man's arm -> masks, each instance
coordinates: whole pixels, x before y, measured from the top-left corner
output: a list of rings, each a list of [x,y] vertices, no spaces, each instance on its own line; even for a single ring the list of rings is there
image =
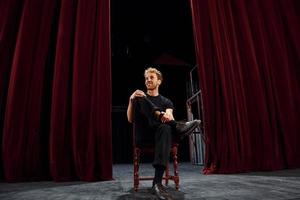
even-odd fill
[[[168,122],[172,120],[174,120],[173,111],[173,109],[169,108],[168,109],[167,108],[165,112],[161,117],[161,121],[164,123]]]
[[[133,105],[133,100],[129,99],[129,101],[127,109],[127,118],[129,123],[132,123],[133,121],[133,113],[132,108],[133,110],[133,106],[132,103]]]
[[[141,90],[135,90],[137,91],[133,92],[129,99],[129,101],[127,109],[127,116],[128,122],[132,123],[133,121],[133,102],[136,97],[142,97],[146,96],[144,92]]]

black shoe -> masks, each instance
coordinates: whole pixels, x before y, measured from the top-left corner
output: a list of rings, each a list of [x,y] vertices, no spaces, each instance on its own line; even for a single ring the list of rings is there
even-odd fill
[[[201,122],[201,120],[192,120],[194,121],[184,122],[177,122],[176,127],[176,131],[180,138],[181,139],[182,139],[187,136],[193,133],[194,129],[198,127],[199,127],[199,126]]]
[[[159,182],[158,186],[160,190],[164,193],[169,193],[167,191],[167,187],[163,185],[160,183]]]
[[[163,200],[167,199],[164,195],[164,193],[158,184],[154,184],[151,189],[152,194],[154,194],[158,199]]]

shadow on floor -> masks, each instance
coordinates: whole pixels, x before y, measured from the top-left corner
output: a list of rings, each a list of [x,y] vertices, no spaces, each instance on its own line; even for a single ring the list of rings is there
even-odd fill
[[[157,199],[156,196],[151,193],[151,189],[149,188],[142,188],[135,192],[132,188],[129,192],[128,190],[129,193],[118,197],[117,200],[128,200],[132,199],[147,200],[153,200]],[[168,198],[168,199],[173,200],[181,200],[185,199],[184,196],[185,193],[178,191],[173,188],[167,188]]]

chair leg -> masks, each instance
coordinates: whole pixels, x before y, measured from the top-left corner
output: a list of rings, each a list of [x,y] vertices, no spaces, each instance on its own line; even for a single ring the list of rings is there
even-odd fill
[[[134,148],[133,162],[134,166],[134,190],[137,191],[139,186],[139,164],[140,156],[140,152],[138,148]]]
[[[174,174],[174,178],[175,186],[176,190],[179,190],[179,178],[178,167],[177,152],[177,147],[173,147],[173,162]]]

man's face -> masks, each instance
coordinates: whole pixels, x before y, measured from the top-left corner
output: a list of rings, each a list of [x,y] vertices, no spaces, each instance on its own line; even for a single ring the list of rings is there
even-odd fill
[[[157,73],[152,73],[150,72],[146,74],[145,77],[145,84],[148,90],[153,90],[157,88],[158,88],[161,83],[161,80],[158,80],[158,78],[156,74]]]

